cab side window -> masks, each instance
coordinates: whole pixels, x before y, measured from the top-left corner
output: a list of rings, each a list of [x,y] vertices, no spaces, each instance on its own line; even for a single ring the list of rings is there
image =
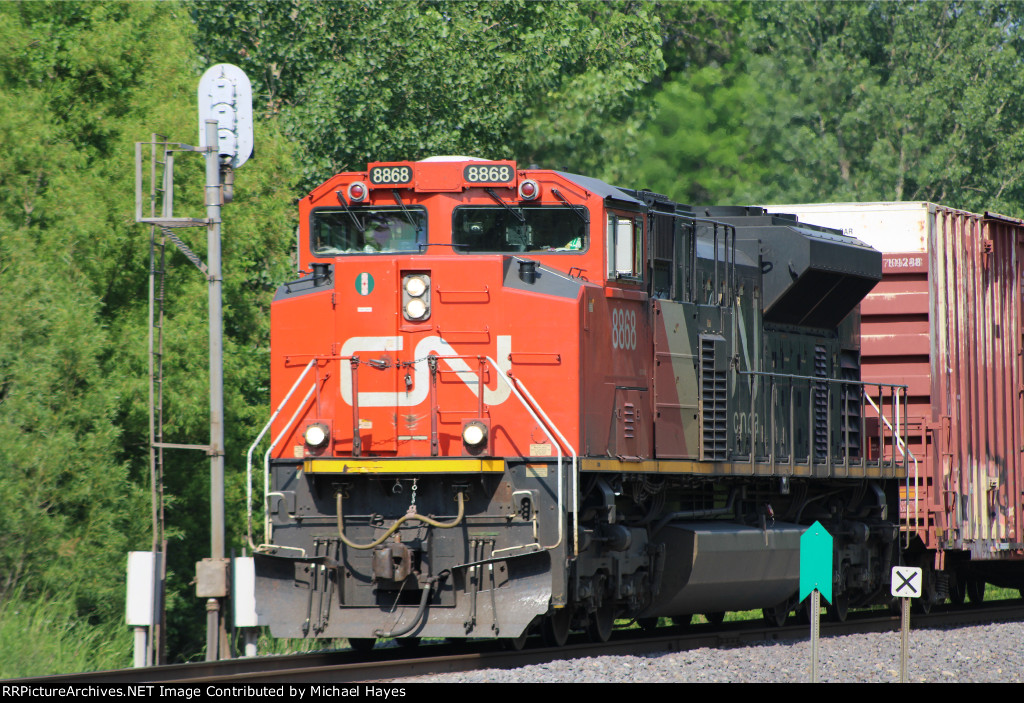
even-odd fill
[[[642,277],[643,251],[643,230],[642,221],[638,218],[613,214],[608,214],[607,245],[608,278],[631,278],[638,279]]]

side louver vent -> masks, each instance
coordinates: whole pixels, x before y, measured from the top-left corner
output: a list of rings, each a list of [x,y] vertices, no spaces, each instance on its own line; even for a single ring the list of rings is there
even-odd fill
[[[843,385],[842,390],[842,426],[846,435],[840,435],[839,441],[848,445],[851,459],[859,457],[861,450],[861,414],[862,404],[859,385]],[[859,358],[857,352],[845,351],[840,355],[841,375],[842,380],[860,381],[861,376]]]
[[[814,411],[814,449],[816,461],[826,459],[828,452],[828,406],[829,386],[828,382],[814,383],[813,395]],[[826,379],[829,377],[828,368],[827,351],[825,347],[815,345],[814,354],[814,377]]]
[[[701,379],[701,459],[707,461],[725,461],[728,457],[727,397],[728,399],[727,377],[724,348],[724,338],[717,336],[707,335],[701,336],[700,357]]]

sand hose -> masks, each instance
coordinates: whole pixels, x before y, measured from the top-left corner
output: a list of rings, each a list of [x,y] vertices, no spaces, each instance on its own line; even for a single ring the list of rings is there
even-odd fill
[[[364,550],[375,548],[381,544],[396,531],[406,520],[415,519],[431,526],[443,529],[448,529],[456,527],[462,522],[465,512],[464,502],[465,498],[464,492],[460,491],[457,495],[459,509],[458,514],[454,520],[448,523],[443,523],[417,513],[408,512],[396,521],[392,525],[382,536],[370,543],[361,545],[350,541],[345,535],[343,529],[342,492],[337,492],[336,497],[337,526],[340,540],[350,548]]]

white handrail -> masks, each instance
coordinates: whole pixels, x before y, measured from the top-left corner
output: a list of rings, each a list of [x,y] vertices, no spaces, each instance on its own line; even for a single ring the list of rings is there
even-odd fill
[[[896,428],[887,420],[878,405],[877,406],[865,390],[864,397],[876,412],[884,424],[892,431],[897,444],[897,448],[901,453],[905,457],[909,456],[914,462],[914,482],[915,486],[914,497],[914,515],[917,520],[919,507],[918,498],[919,472],[918,462],[915,456],[901,438],[898,429],[899,418],[898,397],[895,401],[897,406],[896,410],[897,416],[895,420],[897,424]],[[905,493],[909,501],[909,473],[906,480],[906,486]],[[883,447],[878,448],[880,452],[879,461],[881,462],[881,454]],[[908,528],[909,526],[909,508],[908,510]]]
[[[318,362],[315,357],[309,363],[297,379],[288,393],[279,405],[248,450],[246,463],[247,475],[247,512],[248,518],[247,537],[250,549],[256,550],[252,536],[252,454],[297,388],[302,380],[313,366]],[[265,487],[264,506],[266,507],[267,483],[265,479]]]
[[[559,546],[564,534],[563,516],[564,512],[564,491],[562,465],[562,450],[560,445],[548,430],[547,425],[550,424],[552,429],[561,437],[561,434],[550,421],[542,421],[526,401],[518,386],[511,380],[493,359],[488,356],[486,359],[512,391],[523,406],[530,414],[557,450],[558,460],[558,479],[557,483],[558,505],[558,540],[553,544],[543,548],[551,550]],[[573,466],[575,471],[576,461],[576,454],[570,445],[566,442],[574,456]],[[528,393],[523,385],[522,390]],[[542,413],[538,405],[538,410]]]
[[[265,538],[268,543],[272,543],[272,535],[268,500],[269,496],[269,457],[273,450],[289,430],[299,415],[303,410],[316,388],[316,383],[314,382],[292,416],[282,429],[278,436],[271,444],[264,456],[264,496]]]
[[[514,379],[531,403],[535,406],[537,411],[558,437],[564,444],[573,457],[572,464],[572,471],[573,509],[573,555],[579,555],[578,542],[578,499],[579,495],[578,476],[578,457],[574,448],[550,419],[525,386],[520,378]],[[487,357],[493,365],[494,361]]]
[[[573,542],[574,554],[578,554],[578,456],[573,446],[563,435],[540,406],[521,380],[510,378],[491,357],[485,357],[555,447],[557,452],[558,466],[557,488],[558,500],[558,540],[553,544],[542,548],[548,550],[559,547],[564,535],[564,517],[565,509],[562,444],[572,454],[572,487],[574,492],[572,509],[574,537]],[[299,376],[247,452],[247,481],[248,541],[251,548],[255,550],[252,534],[252,454],[308,373],[317,364],[317,359],[313,359]],[[269,458],[273,450],[292,426],[316,388],[315,382],[310,388],[292,416],[264,454],[264,483],[265,543],[272,542],[271,528],[268,509],[269,485]],[[556,440],[551,431],[562,441]]]

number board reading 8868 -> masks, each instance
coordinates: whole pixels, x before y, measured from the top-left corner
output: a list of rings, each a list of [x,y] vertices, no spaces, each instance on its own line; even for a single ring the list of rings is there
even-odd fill
[[[369,179],[372,185],[391,185],[406,184],[412,181],[412,169],[408,166],[377,166],[369,169]]]
[[[515,170],[511,165],[507,164],[482,163],[470,165],[465,167],[463,173],[464,180],[468,183],[477,184],[509,184],[513,182],[515,178]]]

